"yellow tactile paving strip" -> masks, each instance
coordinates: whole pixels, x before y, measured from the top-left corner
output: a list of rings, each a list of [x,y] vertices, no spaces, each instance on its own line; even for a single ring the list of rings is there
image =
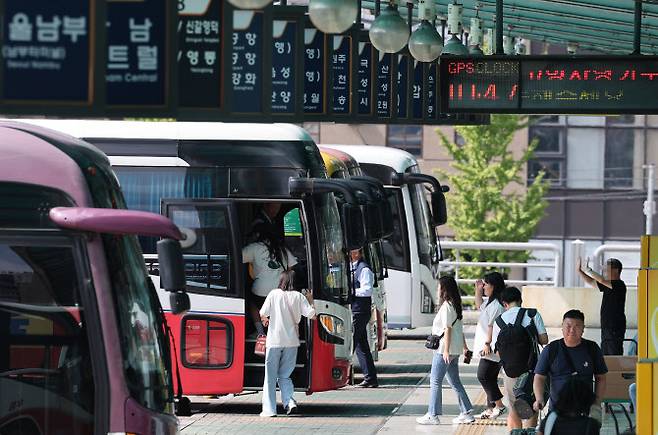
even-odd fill
[[[488,426],[506,426],[506,418],[502,417],[496,420],[482,420],[476,419],[474,423],[468,424],[463,424],[458,427],[454,433],[454,435],[483,435],[485,432]],[[482,390],[475,400],[474,405],[486,405],[486,394]]]

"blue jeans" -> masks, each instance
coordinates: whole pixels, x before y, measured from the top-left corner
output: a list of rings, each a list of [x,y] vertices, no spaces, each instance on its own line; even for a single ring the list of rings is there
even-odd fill
[[[294,386],[290,377],[295,367],[298,347],[273,347],[266,349],[265,366],[265,374],[263,390],[262,409],[263,413],[276,414],[276,388],[277,380],[281,393],[281,397],[284,407],[288,406],[293,399]]]
[[[451,360],[448,365],[444,360],[442,354],[437,351],[434,354],[430,376],[430,400],[428,409],[428,413],[433,416],[442,415],[442,381],[447,374],[448,383],[457,394],[461,413],[465,413],[469,411],[473,408],[462,383],[459,376],[458,359],[459,355],[450,355]]]

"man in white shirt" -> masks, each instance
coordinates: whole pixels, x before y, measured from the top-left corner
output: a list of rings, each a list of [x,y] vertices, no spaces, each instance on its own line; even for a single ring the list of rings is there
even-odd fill
[[[352,278],[355,290],[355,297],[352,303],[354,337],[354,346],[357,357],[359,361],[359,365],[364,375],[364,380],[356,386],[366,388],[374,388],[378,387],[378,383],[376,370],[368,342],[367,328],[371,315],[373,284],[374,286],[374,274],[369,266],[363,259],[361,249],[351,250],[351,262]]]
[[[510,412],[507,419],[508,430],[533,427],[536,425],[536,416],[526,420],[522,420],[516,412],[514,408],[515,397],[514,392],[514,386],[518,377],[509,376],[506,372],[504,375],[504,388],[510,407]],[[505,311],[499,317],[506,325],[514,325],[521,309],[522,299],[521,292],[515,287],[508,287],[501,293],[501,298]],[[531,309],[525,310],[521,322],[521,326],[527,329],[530,334],[536,339],[537,343],[545,346],[548,342],[548,335],[542,318],[539,312]],[[499,337],[501,329],[498,321],[495,321],[493,333],[494,341],[491,348],[496,349],[497,340]],[[534,353],[538,350],[535,345]],[[502,361],[504,368],[506,361]],[[528,360],[527,355],[523,359]],[[534,367],[528,367],[528,369],[534,369]],[[538,359],[534,358],[535,364]]]

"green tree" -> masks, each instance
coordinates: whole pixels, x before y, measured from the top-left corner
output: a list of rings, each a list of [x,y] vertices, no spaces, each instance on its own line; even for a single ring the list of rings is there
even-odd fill
[[[438,130],[442,144],[452,159],[452,171],[437,171],[450,187],[448,195],[448,223],[454,231],[456,240],[474,241],[526,242],[533,234],[548,204],[544,197],[549,185],[541,172],[526,189],[522,174],[537,145],[537,140],[531,142],[520,158],[513,155],[509,148],[515,132],[526,127],[528,123],[527,117],[515,115],[491,115],[491,124],[479,126],[460,126],[455,129],[465,141],[464,145],[457,145]],[[530,257],[528,252],[506,252],[486,250],[460,252],[462,257],[478,261],[525,261]],[[460,268],[460,277],[479,277],[485,271],[481,268]]]

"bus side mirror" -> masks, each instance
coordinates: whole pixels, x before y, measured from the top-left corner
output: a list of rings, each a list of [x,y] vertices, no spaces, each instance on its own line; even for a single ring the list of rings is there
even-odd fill
[[[348,250],[352,250],[362,248],[366,243],[366,234],[363,214],[360,207],[349,203],[344,203],[341,209],[343,230],[345,247]]]
[[[433,222],[434,226],[438,226],[443,225],[447,222],[447,209],[445,196],[443,191],[436,191],[431,193],[431,206],[432,210]]]
[[[382,223],[380,213],[380,207],[376,204],[367,204],[365,207],[366,218],[366,222],[367,242],[375,242],[383,237]]]
[[[188,294],[185,291],[186,286],[185,271],[182,250],[179,242],[172,239],[164,239],[157,242],[157,248],[160,278],[160,284],[166,291],[171,292],[170,297],[171,308],[173,314],[180,314],[190,309],[190,302]]]

